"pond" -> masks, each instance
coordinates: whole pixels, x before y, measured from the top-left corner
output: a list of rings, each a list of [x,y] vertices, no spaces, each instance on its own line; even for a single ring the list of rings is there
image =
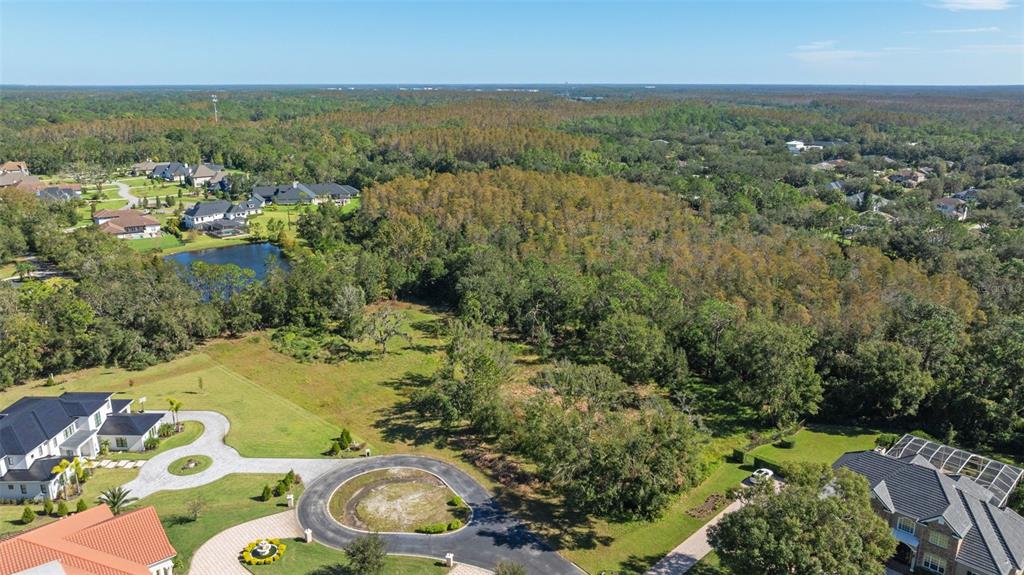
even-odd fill
[[[286,270],[290,267],[280,248],[270,243],[252,243],[188,252],[183,252],[167,256],[165,260],[181,264],[187,268],[194,262],[201,261],[208,264],[234,264],[240,267],[252,269],[255,273],[255,280],[264,280],[268,270],[268,259]]]

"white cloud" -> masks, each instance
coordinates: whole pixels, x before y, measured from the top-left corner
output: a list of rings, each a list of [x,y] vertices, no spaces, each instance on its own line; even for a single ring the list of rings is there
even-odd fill
[[[947,53],[972,54],[1022,54],[1022,47],[1020,44],[970,44],[944,50]]]
[[[859,50],[842,49],[836,48],[837,42],[833,40],[826,41],[816,41],[797,46],[790,54],[793,58],[806,63],[829,63],[858,61],[878,56],[879,52]]]
[[[997,11],[1009,9],[1015,5],[1009,0],[939,0],[934,6],[940,8],[952,11]]]
[[[974,34],[993,33],[997,33],[1002,30],[998,27],[993,26],[991,27],[965,28],[949,29],[937,29],[928,31],[933,34]]]

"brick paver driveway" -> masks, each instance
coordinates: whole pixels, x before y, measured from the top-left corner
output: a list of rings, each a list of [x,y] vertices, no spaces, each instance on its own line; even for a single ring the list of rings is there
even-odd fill
[[[192,558],[189,575],[252,575],[249,571],[242,566],[238,558],[240,553],[247,544],[258,540],[270,538],[292,539],[301,535],[302,530],[297,520],[295,510],[291,510],[258,519],[232,527],[216,535],[200,547]]]

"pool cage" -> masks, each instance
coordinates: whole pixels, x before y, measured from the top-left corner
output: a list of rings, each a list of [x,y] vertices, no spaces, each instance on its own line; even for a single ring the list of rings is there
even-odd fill
[[[920,455],[945,474],[971,477],[975,482],[992,493],[993,497],[991,503],[1000,507],[1005,506],[1009,495],[1013,492],[1024,473],[1020,468],[962,450],[907,434],[901,437],[890,449],[886,451],[886,455],[897,459],[915,455]]]

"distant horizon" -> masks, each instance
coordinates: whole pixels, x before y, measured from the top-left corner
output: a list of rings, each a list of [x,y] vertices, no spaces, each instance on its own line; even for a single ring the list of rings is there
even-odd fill
[[[210,88],[242,88],[265,87],[296,88],[346,88],[350,89],[379,88],[391,89],[407,87],[428,88],[506,87],[513,88],[564,88],[600,87],[647,88],[655,89],[666,88],[761,87],[780,88],[941,88],[1024,88],[1024,82],[1012,84],[851,84],[829,83],[701,83],[697,82],[679,83],[629,82],[624,83],[602,82],[568,83],[536,82],[401,82],[366,83],[346,82],[274,83],[241,83],[218,84],[30,84],[0,83],[0,90],[8,88]]]
[[[133,2],[90,0],[0,0],[0,85],[48,87],[281,86],[579,85],[904,86],[1024,86],[1024,0],[839,0],[824,2],[801,0],[668,0],[637,2],[614,0],[434,0],[402,1],[317,0],[286,3],[273,0],[154,0]]]

